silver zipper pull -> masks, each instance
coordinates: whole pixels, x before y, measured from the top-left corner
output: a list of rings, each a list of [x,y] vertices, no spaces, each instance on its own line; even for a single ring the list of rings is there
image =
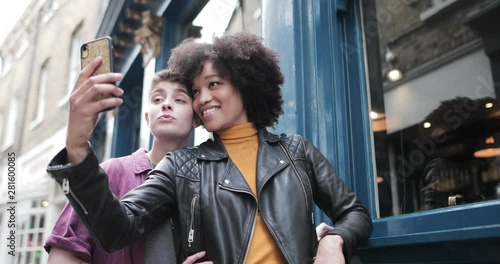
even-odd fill
[[[62,190],[64,194],[69,194],[69,179],[67,178],[63,178],[62,185]]]
[[[191,244],[194,240],[194,229],[190,229],[188,239],[188,247],[191,247]]]

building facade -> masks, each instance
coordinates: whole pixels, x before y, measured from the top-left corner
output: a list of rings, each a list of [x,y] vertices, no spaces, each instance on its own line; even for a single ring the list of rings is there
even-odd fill
[[[65,143],[65,130],[67,122],[68,97],[80,70],[80,62],[79,49],[82,41],[94,39],[107,5],[107,1],[59,0],[36,0],[31,2],[22,16],[0,47],[1,66],[0,83],[0,90],[3,95],[0,101],[1,136],[0,149],[2,157],[0,164],[2,175],[0,179],[0,236],[4,242],[0,248],[0,255],[3,263],[46,263],[47,255],[42,246],[66,200],[47,175],[45,169],[48,161]]]

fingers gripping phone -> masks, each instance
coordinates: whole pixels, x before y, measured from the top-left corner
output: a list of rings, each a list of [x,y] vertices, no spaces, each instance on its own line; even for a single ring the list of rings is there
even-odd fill
[[[81,69],[85,68],[89,64],[98,57],[101,56],[102,58],[102,62],[100,66],[96,69],[93,75],[96,75],[106,73],[113,72],[113,51],[112,40],[110,36],[107,36],[82,44],[80,49],[81,63]],[[105,96],[107,95],[102,95],[98,100],[109,97],[114,95]],[[105,111],[113,109],[114,107],[103,110]]]

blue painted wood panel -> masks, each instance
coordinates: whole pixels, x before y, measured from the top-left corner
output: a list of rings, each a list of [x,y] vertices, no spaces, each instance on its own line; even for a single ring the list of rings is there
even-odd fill
[[[142,66],[142,56],[136,56],[128,71],[119,85],[124,91],[124,93],[121,97],[123,101],[119,108],[114,120],[115,123],[113,132],[111,157],[119,157],[131,154],[138,148],[140,133],[140,123],[143,116],[141,113],[142,91],[143,79],[144,72]]]
[[[375,216],[375,204],[372,198],[374,193],[372,156],[370,148],[370,130],[368,116],[367,94],[365,88],[362,41],[358,6],[352,7],[347,13],[338,11],[335,1],[310,1],[286,0],[284,1],[263,1],[263,37],[267,44],[279,51],[281,62],[281,67],[285,77],[283,92],[285,104],[284,113],[275,130],[279,132],[297,133],[306,137],[325,155],[335,168],[340,177],[352,188],[358,192],[361,200]],[[317,211],[316,222],[327,221],[326,217]]]

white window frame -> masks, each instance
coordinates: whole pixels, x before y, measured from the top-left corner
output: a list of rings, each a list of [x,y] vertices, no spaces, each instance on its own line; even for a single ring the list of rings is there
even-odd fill
[[[2,56],[2,65],[0,75],[1,76],[3,77],[4,76],[11,70],[12,66],[12,61],[13,55],[10,53],[8,53],[4,56]]]
[[[18,115],[18,100],[17,98],[13,96],[10,101],[6,125],[4,133],[4,139],[1,150],[3,151],[10,147],[14,144],[17,127],[17,122],[16,122]]]
[[[19,37],[17,41],[16,42],[17,44],[17,48],[15,52],[15,58],[18,59],[22,57],[22,56],[28,48],[29,46],[29,41],[27,36],[23,35],[24,36]]]
[[[1,135],[0,139],[4,139],[3,135],[4,136],[6,132],[2,129],[4,129],[4,117],[1,113],[0,116],[0,137]],[[0,186],[2,186],[1,183],[1,179],[0,182]],[[0,141],[0,144],[4,143]]]
[[[31,130],[38,126],[43,120],[45,116],[46,95],[47,91],[48,83],[48,74],[49,76],[48,68],[49,62],[48,60],[41,66],[38,88],[35,95],[35,99],[34,99],[36,103],[32,113],[32,119],[29,126],[30,130]]]
[[[67,105],[69,98],[77,79],[79,74],[81,70],[80,55],[80,46],[82,42],[82,26],[80,23],[75,29],[72,34],[71,39],[70,53],[69,62],[69,68],[67,84],[67,89],[65,94],[58,102],[58,107],[62,107]]]
[[[42,23],[45,23],[49,21],[53,16],[56,10],[59,8],[59,4],[57,0],[49,0],[45,2],[43,7],[42,8],[42,14],[43,12],[42,19]]]

